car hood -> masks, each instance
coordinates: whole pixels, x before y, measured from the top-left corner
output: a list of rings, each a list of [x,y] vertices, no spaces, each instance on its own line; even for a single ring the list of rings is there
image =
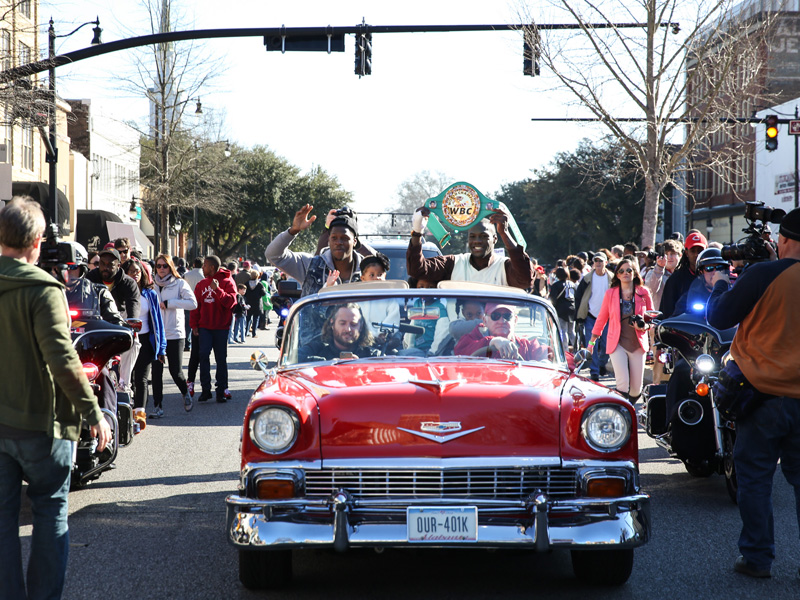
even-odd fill
[[[379,363],[365,362],[307,367],[286,374],[308,390],[316,400],[319,411],[321,452],[323,460],[355,458],[495,456],[559,456],[559,395],[567,374],[550,368],[491,361],[477,361],[473,363]]]

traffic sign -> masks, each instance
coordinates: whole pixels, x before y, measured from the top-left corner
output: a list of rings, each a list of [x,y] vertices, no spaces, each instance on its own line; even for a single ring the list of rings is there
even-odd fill
[[[788,133],[791,135],[800,135],[800,120],[790,120],[788,123],[789,127],[788,128]]]

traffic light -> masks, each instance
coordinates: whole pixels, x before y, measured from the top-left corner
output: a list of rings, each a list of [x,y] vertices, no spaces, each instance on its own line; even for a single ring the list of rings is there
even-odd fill
[[[767,151],[775,151],[778,147],[778,126],[779,120],[777,115],[767,115],[765,120],[766,126],[766,132],[765,146]]]
[[[356,34],[355,57],[355,68],[354,72],[360,77],[362,76],[371,75],[372,45],[372,34],[366,31],[367,26],[363,24],[358,26],[359,31]]]
[[[539,64],[540,52],[540,40],[538,30],[534,26],[524,31],[524,41],[523,56],[524,60],[523,69],[524,75],[529,76],[536,76],[540,75],[540,68]]]

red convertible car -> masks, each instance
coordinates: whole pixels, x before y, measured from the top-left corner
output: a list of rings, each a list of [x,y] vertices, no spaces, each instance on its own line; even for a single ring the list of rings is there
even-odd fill
[[[577,577],[594,583],[621,584],[631,575],[634,548],[648,541],[650,525],[649,496],[640,490],[635,409],[621,396],[578,375],[572,358],[562,348],[555,311],[547,301],[510,288],[445,282],[437,289],[408,289],[403,281],[334,286],[293,305],[277,367],[267,370],[263,353],[252,361],[266,372],[246,408],[241,445],[241,475],[238,494],[227,497],[227,537],[238,548],[240,581],[248,588],[274,588],[290,582],[292,549],[409,548],[570,549]]]

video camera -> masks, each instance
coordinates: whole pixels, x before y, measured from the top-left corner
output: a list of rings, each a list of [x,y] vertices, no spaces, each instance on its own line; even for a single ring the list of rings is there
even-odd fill
[[[38,263],[41,268],[48,271],[61,265],[72,264],[76,263],[77,259],[74,246],[68,242],[60,242],[58,235],[58,224],[50,224],[47,229],[47,235],[41,245],[39,261]]]
[[[357,219],[357,215],[351,208],[347,207],[341,207],[343,208],[336,209],[334,213],[336,217],[343,216],[348,216]]]
[[[721,253],[722,258],[730,262],[740,260],[750,263],[765,261],[771,257],[767,246],[768,242],[762,238],[768,223],[780,224],[786,214],[785,210],[766,207],[764,202],[747,202],[744,216],[749,226],[742,231],[749,235],[735,243],[723,246]]]

